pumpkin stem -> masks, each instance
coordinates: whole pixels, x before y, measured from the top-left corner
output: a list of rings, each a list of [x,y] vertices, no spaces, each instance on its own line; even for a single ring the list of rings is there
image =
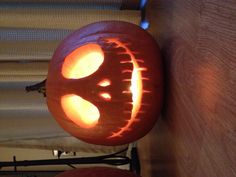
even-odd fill
[[[26,85],[25,89],[27,92],[34,91],[38,91],[38,92],[43,94],[45,98],[46,96],[46,89],[45,85],[46,83],[46,79],[41,82],[33,85],[27,86]]]

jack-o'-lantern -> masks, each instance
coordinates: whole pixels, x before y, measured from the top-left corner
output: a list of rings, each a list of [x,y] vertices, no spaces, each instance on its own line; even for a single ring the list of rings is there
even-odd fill
[[[76,31],[67,37],[59,46],[56,50],[50,62],[49,70],[46,85],[47,102],[49,110],[63,128],[74,136],[89,143],[105,145],[117,145],[129,143],[138,139],[145,135],[153,126],[160,112],[162,97],[162,69],[159,48],[154,39],[146,31],[131,23],[114,21],[105,21],[91,24]]]
[[[71,170],[61,173],[55,176],[58,177],[140,177],[131,172],[130,171],[118,169],[105,167],[93,167],[91,168],[84,168]]]

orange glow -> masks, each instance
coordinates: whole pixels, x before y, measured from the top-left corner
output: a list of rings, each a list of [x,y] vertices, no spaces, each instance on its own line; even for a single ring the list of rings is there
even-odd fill
[[[95,126],[97,124],[100,117],[100,113],[97,107],[88,101],[76,95],[72,94],[67,94],[69,95],[64,95],[61,99],[61,103],[63,110],[67,117],[77,125],[83,128],[91,128]]]
[[[131,125],[137,120],[137,115],[141,107],[142,95],[143,90],[142,77],[142,73],[141,73],[143,69],[141,68],[140,67],[134,55],[131,51],[129,51],[131,50],[118,40],[116,39],[108,39],[108,42],[116,43],[118,47],[123,47],[121,48],[125,49],[125,53],[126,53],[130,56],[131,60],[132,61],[125,61],[133,64],[133,67],[132,74],[130,82],[131,82],[131,87],[130,85],[129,91],[125,91],[122,93],[129,93],[131,90],[132,98],[132,106],[131,117],[128,121],[126,125],[117,132],[115,132],[109,137],[107,138],[112,138],[117,137],[122,135],[122,133],[129,130]]]
[[[108,79],[104,79],[97,84],[98,85],[102,87],[106,87],[110,85],[111,83],[112,82]]]
[[[132,92],[132,96],[133,106],[131,117],[133,117],[135,118],[141,106],[142,92],[142,76],[140,71],[138,70],[139,66],[138,64],[133,57],[131,57],[133,66],[134,67],[133,69],[131,81],[130,91]]]
[[[72,52],[66,57],[62,67],[62,74],[65,78],[70,79],[77,79],[86,77],[97,71],[101,64],[103,63],[104,59],[104,55],[102,50],[100,46],[96,44],[87,44],[76,49]]]
[[[100,93],[99,95],[107,101],[110,101],[111,99],[111,95],[108,93]]]

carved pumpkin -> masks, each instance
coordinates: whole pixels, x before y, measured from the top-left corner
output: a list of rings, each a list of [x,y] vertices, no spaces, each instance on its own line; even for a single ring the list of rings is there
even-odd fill
[[[94,167],[92,168],[84,168],[72,170],[67,171],[60,174],[55,177],[140,177],[136,175],[129,171],[125,170],[118,169],[105,167]]]
[[[105,145],[117,145],[129,143],[138,139],[145,135],[153,126],[160,112],[162,97],[162,69],[159,49],[154,39],[145,31],[136,25],[125,22],[111,21],[105,21],[88,25],[68,36],[59,46],[56,50],[50,63],[46,86],[47,103],[50,111],[62,127],[74,136],[89,143]]]

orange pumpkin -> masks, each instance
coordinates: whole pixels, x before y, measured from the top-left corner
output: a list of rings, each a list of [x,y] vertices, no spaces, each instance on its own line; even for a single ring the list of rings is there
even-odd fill
[[[127,170],[122,170],[113,168],[103,167],[93,167],[91,168],[84,168],[72,170],[67,171],[60,174],[55,177],[140,177]]]
[[[105,21],[91,24],[76,31],[67,37],[59,46],[56,50],[50,63],[46,86],[47,103],[49,110],[63,128],[72,135],[80,139],[89,143],[104,145],[119,145],[129,143],[138,139],[145,135],[153,126],[160,112],[162,97],[163,86],[162,81],[162,68],[159,48],[154,39],[146,31],[131,23],[114,21]]]

